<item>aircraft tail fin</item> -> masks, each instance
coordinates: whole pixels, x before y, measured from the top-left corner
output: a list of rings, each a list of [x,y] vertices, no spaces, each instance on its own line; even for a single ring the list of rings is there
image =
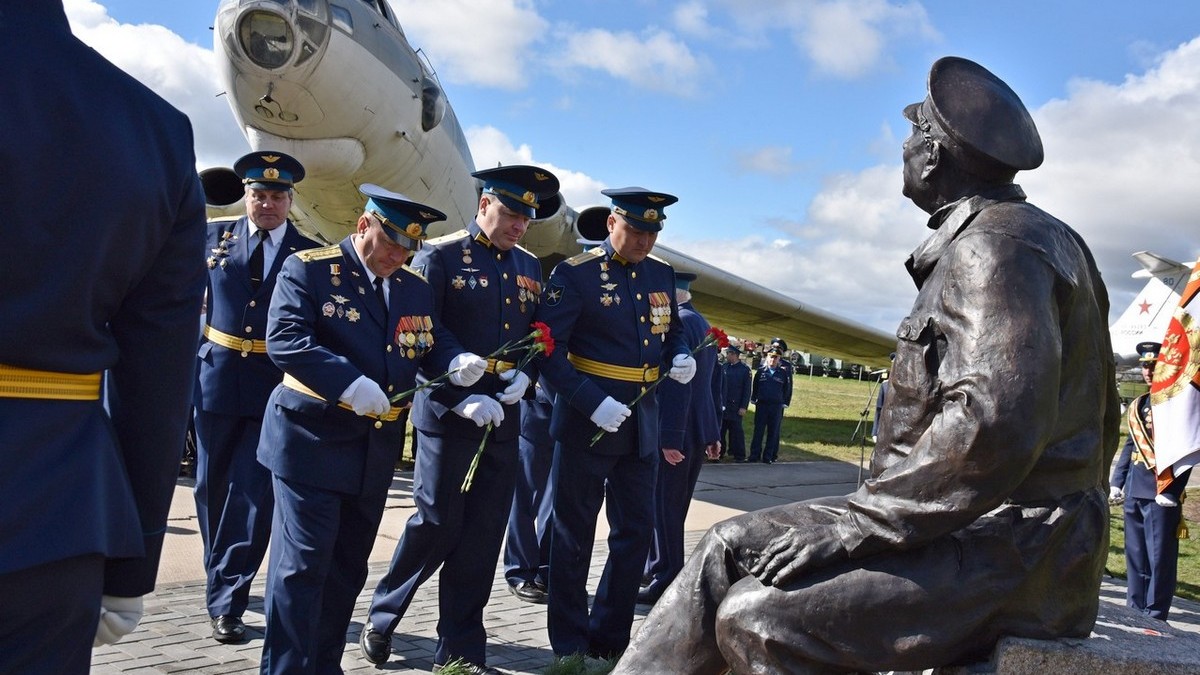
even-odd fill
[[[1128,364],[1137,362],[1136,345],[1143,341],[1159,341],[1165,335],[1168,323],[1179,300],[1180,293],[1187,282],[1191,270],[1190,266],[1147,251],[1132,254],[1143,268],[1133,273],[1132,278],[1148,279],[1147,283],[1110,329],[1113,348],[1119,363]]]

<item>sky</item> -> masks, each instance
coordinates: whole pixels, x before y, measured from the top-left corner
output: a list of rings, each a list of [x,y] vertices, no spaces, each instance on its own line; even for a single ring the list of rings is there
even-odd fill
[[[477,167],[526,162],[551,168],[562,181],[564,197],[574,208],[604,202],[600,189],[636,185],[677,195],[659,242],[834,314],[891,333],[906,315],[917,293],[903,262],[928,234],[926,215],[901,195],[901,144],[911,129],[900,110],[925,96],[929,66],[946,54],[974,59],[1006,81],[1027,105],[1042,135],[1046,159],[1041,168],[1016,175],[1032,202],[1073,226],[1090,245],[1109,289],[1114,321],[1145,283],[1129,277],[1139,267],[1130,254],[1144,249],[1187,263],[1200,257],[1200,3],[1182,0],[1137,4],[1114,0],[1013,0],[999,2],[848,0],[390,0],[411,45],[426,53],[466,133]],[[64,0],[75,34],[189,115],[195,130],[198,167],[227,166],[249,149],[221,93],[211,41],[217,0]]]

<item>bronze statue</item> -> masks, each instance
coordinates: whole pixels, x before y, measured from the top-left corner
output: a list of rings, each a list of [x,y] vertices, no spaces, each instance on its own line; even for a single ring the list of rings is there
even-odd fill
[[[1109,307],[1106,290],[1087,245],[1070,227],[1027,202],[1013,175],[1041,164],[1043,152],[1035,124],[1014,91],[986,69],[966,59],[947,57],[932,64],[925,101],[904,109],[913,131],[904,146],[904,194],[929,214],[932,234],[906,261],[919,292],[911,313],[901,324],[881,436],[872,456],[871,477],[851,495],[810,500],[745,514],[714,526],[647,618],[613,673],[792,673],[922,669],[984,658],[1003,634],[1041,638],[1088,635],[1095,621],[1108,537],[1107,466],[1118,435],[1119,405],[1106,321]]]

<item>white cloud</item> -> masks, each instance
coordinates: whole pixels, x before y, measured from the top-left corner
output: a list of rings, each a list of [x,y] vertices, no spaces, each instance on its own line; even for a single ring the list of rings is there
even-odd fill
[[[615,32],[599,29],[592,29],[567,35],[566,47],[557,65],[567,71],[578,68],[600,71],[644,89],[668,92],[683,96],[694,96],[700,89],[700,80],[711,68],[706,60],[693,54],[686,44],[670,33],[662,30],[652,30],[642,36],[627,32]]]
[[[213,51],[187,42],[163,26],[122,24],[111,18],[104,7],[91,0],[66,0],[64,6],[74,34],[110,61],[145,84],[189,117],[193,127],[199,167],[229,164],[250,149],[232,117],[228,104],[221,94]]]
[[[388,0],[415,49],[423,45],[436,45],[433,65],[447,82],[489,85],[514,90],[526,88],[533,79],[530,74],[531,47],[547,29],[549,23],[538,14],[531,0],[439,0],[435,3],[424,0]]]
[[[501,131],[492,126],[470,127],[465,131],[471,151],[477,167],[488,167],[513,164],[530,164],[543,167],[553,172],[560,182],[560,191],[568,205],[574,208],[599,203],[604,199],[599,192],[606,186],[601,182],[581,172],[574,171],[535,159],[532,148],[526,143],[515,147],[509,138]]]
[[[736,167],[741,171],[747,173],[756,173],[778,178],[790,176],[799,169],[792,158],[792,148],[788,146],[766,146],[761,148],[735,152]]]

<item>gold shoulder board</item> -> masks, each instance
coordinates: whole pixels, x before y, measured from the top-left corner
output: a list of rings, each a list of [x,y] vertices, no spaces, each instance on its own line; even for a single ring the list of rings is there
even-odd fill
[[[603,247],[598,246],[574,256],[566,260],[566,263],[572,266],[577,266],[584,263],[604,256],[605,254]]]
[[[412,268],[406,264],[400,268],[406,272],[422,281],[427,283],[427,280],[424,275]]]
[[[455,240],[466,236],[470,233],[464,228],[443,236],[425,240],[423,245],[437,245]]]
[[[304,250],[298,252],[294,254],[305,263],[329,259],[342,256],[341,251],[337,244],[328,246]]]

